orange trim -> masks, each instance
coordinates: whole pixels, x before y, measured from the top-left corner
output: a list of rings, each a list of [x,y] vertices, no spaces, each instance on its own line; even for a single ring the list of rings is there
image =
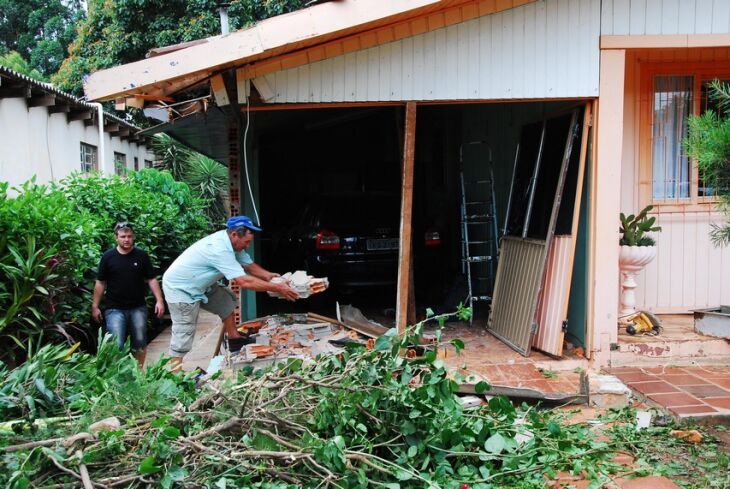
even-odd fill
[[[717,47],[730,46],[730,34],[679,34],[675,35],[604,35],[600,36],[600,49],[625,49],[648,48],[688,48]]]

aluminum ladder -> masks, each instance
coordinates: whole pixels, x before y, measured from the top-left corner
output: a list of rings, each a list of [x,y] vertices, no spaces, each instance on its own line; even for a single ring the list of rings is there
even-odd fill
[[[460,151],[460,179],[461,199],[460,212],[461,234],[461,264],[462,274],[466,276],[468,291],[467,304],[473,310],[474,302],[490,302],[494,284],[498,250],[499,232],[496,211],[496,199],[494,191],[494,175],[491,149],[482,140],[463,144]],[[467,167],[464,160],[464,148],[482,144],[488,155],[485,165],[483,161],[474,161]]]

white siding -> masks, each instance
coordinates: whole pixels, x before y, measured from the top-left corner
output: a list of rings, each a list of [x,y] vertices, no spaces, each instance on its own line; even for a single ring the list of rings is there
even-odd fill
[[[272,103],[367,101],[529,99],[593,97],[598,95],[600,11],[600,0],[546,0],[461,23],[409,38],[264,76],[276,94]]]
[[[654,35],[661,34],[665,35],[684,34],[726,34],[730,32],[730,0],[603,0],[601,16],[601,35]]]
[[[711,223],[724,223],[724,217],[716,212],[703,212],[669,213],[658,214],[657,219],[663,230],[656,237],[658,254],[656,259],[638,276],[636,294],[638,308],[658,312],[685,312],[693,309],[717,306],[723,304],[730,304],[730,248],[713,246],[709,238]]]
[[[85,126],[83,121],[67,121],[66,114],[61,113],[50,115],[45,107],[27,108],[24,98],[5,98],[0,100],[0,172],[0,181],[9,182],[12,187],[35,177],[38,183],[46,183],[52,180],[58,180],[81,168],[80,153],[80,142],[99,147],[98,129],[96,125]],[[139,145],[105,133],[105,152],[107,170],[114,171],[113,156],[115,151],[126,155],[128,169],[134,169],[134,156],[139,159],[140,169],[144,164],[144,159],[154,159],[144,145]]]

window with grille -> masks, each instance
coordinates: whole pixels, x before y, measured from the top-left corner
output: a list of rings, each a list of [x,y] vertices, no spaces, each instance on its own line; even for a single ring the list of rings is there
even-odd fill
[[[114,157],[115,173],[120,176],[125,176],[127,168],[126,159],[126,154],[118,152],[114,152]]]
[[[98,152],[97,147],[86,143],[80,142],[80,154],[81,170],[83,173],[87,173],[98,170]]]
[[[710,85],[715,78],[725,83],[730,81],[730,67],[725,66],[719,67],[709,63],[648,64],[642,84],[642,141],[640,179],[640,197],[642,205],[651,204],[662,206],[716,203],[718,192],[707,183],[697,165],[687,154],[684,145],[689,129],[689,117],[700,114],[707,110],[719,110],[711,95]]]

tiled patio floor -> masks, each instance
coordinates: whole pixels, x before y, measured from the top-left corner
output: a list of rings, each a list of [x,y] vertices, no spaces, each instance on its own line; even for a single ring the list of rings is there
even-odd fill
[[[446,323],[442,339],[445,345],[451,338],[458,338],[464,342],[464,348],[458,355],[453,345],[440,349],[440,356],[449,369],[466,376],[466,382],[472,384],[484,380],[493,385],[533,389],[546,393],[557,393],[574,394],[580,392],[580,368],[586,368],[587,362],[583,359],[556,360],[538,351],[532,351],[529,357],[525,357],[512,349],[487,331],[484,325],[476,321],[471,325],[465,322]]]
[[[625,367],[612,369],[608,372],[615,375],[636,392],[679,417],[687,417],[730,416],[730,366],[695,366],[691,367]]]

